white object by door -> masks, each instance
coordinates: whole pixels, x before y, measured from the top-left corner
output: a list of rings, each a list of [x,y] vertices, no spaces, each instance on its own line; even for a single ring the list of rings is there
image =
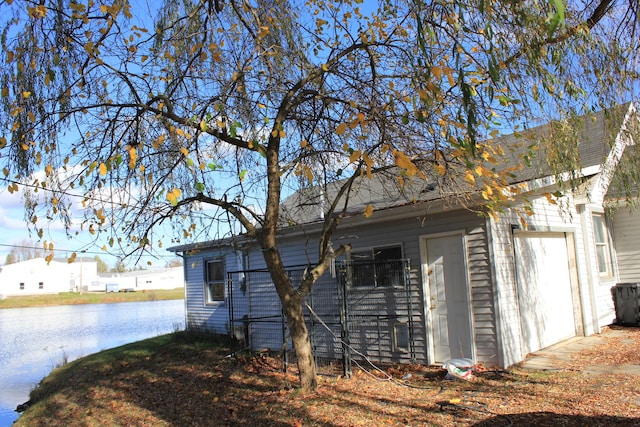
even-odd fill
[[[426,308],[430,319],[431,363],[443,362],[449,359],[462,357],[473,358],[472,350],[473,346],[471,335],[471,314],[467,281],[467,271],[465,263],[463,240],[462,235],[457,234],[425,239],[423,261],[426,267],[429,288]]]

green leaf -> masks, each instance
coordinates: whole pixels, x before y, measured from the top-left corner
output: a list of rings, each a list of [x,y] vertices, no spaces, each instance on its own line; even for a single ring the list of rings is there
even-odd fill
[[[565,5],[564,0],[549,0],[549,4],[555,9],[555,12],[550,18],[548,33],[550,36],[554,34],[559,25],[564,29],[565,21]]]
[[[239,178],[241,182],[244,180],[247,173],[247,171],[248,170],[244,169],[240,171]]]
[[[230,136],[234,138],[237,136],[237,130],[242,127],[240,123],[236,121],[237,122],[233,122],[230,127]]]
[[[196,191],[200,193],[204,192],[205,188],[205,187],[204,183],[198,182],[196,182],[195,187]]]

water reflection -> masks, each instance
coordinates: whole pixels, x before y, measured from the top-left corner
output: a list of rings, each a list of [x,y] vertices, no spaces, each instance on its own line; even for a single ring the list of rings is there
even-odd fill
[[[184,329],[184,302],[180,300],[126,303],[58,306],[0,310],[0,427],[10,426],[18,415],[14,411],[17,405],[26,401],[30,392],[44,376],[59,364],[109,348],[171,332],[176,329]]]

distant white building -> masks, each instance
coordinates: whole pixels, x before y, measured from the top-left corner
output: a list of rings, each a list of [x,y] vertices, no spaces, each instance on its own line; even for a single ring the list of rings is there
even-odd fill
[[[31,260],[0,266],[0,293],[1,297],[12,296],[50,294],[73,291],[88,290],[91,283],[97,281],[97,262],[90,258],[80,258],[71,263],[64,261],[53,260],[48,263],[44,258],[36,258]]]
[[[185,287],[183,266],[178,267],[146,270],[141,270],[119,273],[102,273],[99,275],[98,284],[92,286],[91,291],[96,286],[102,291],[106,290],[108,285],[110,290],[129,291],[138,291],[158,289],[172,289],[181,288]]]
[[[65,260],[52,260],[48,264],[44,258],[36,258],[29,260],[12,264],[0,266],[0,297],[48,294],[56,294],[62,292],[68,292],[143,291],[157,289],[172,289],[184,287],[184,276],[182,267],[147,270],[140,270],[122,273],[111,273],[97,274],[97,262],[91,258],[78,258],[73,263],[69,263]]]

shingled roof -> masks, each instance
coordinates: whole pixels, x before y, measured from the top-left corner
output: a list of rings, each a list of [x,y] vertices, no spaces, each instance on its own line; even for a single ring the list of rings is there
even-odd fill
[[[510,183],[526,182],[564,172],[576,164],[580,166],[575,172],[579,175],[597,172],[592,166],[602,165],[613,145],[628,112],[636,110],[632,103],[628,103],[612,109],[600,111],[568,121],[551,123],[533,128],[520,133],[497,138],[495,142],[504,148],[505,153],[498,164],[486,164],[489,169],[503,170],[522,163],[522,167],[512,173]],[[377,211],[409,204],[459,197],[464,193],[468,196],[475,190],[468,186],[464,188],[451,180],[444,182],[434,174],[428,175],[423,179],[416,177],[399,185],[396,173],[375,174],[370,178],[357,179],[352,188],[346,215],[361,214],[369,204]],[[307,224],[323,220],[328,205],[337,195],[346,179],[328,184],[325,188],[315,187],[300,190],[284,200],[281,206],[282,226]],[[537,154],[527,165],[523,165],[523,155],[529,151],[533,144],[538,148]]]

